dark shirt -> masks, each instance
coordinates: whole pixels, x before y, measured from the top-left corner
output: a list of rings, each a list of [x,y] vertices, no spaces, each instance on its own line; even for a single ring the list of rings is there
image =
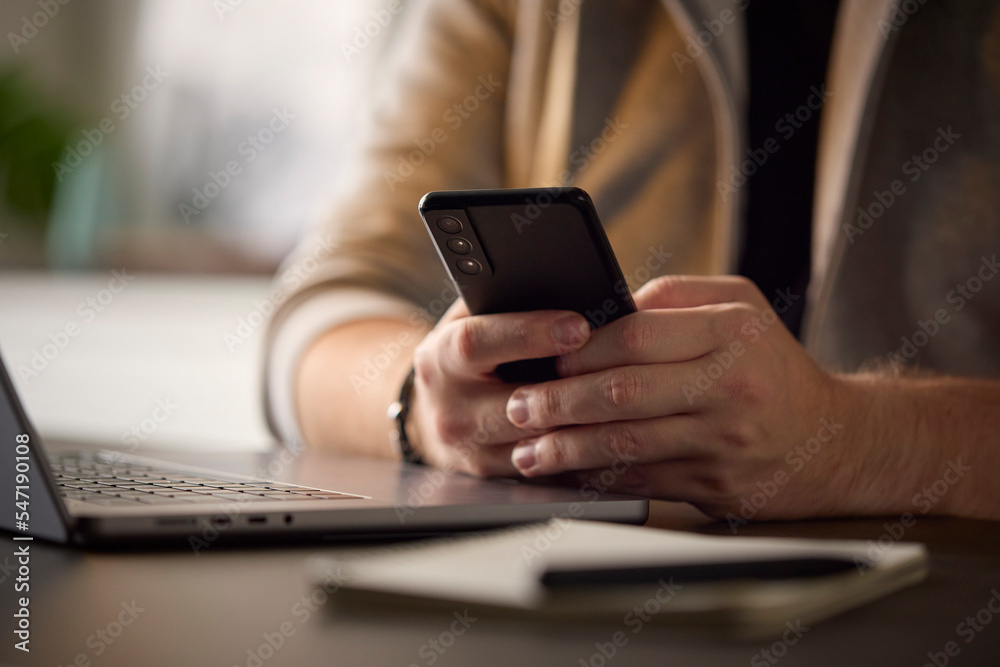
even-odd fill
[[[819,124],[823,89],[839,0],[753,0],[746,9],[749,55],[749,153],[741,157],[741,173],[748,178],[743,251],[738,272],[754,280],[793,333],[799,334],[810,270],[811,225]]]

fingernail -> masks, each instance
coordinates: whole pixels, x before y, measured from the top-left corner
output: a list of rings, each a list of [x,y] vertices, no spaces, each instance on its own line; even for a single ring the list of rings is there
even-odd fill
[[[526,398],[521,393],[515,393],[509,398],[506,408],[506,413],[508,418],[511,423],[518,426],[527,422],[529,418],[529,412]]]
[[[516,468],[522,472],[528,472],[533,469],[536,463],[536,449],[537,445],[535,441],[529,441],[524,444],[515,447],[512,453],[512,462]]]
[[[555,340],[560,344],[566,346],[571,349],[576,349],[582,346],[584,342],[588,339],[590,332],[589,323],[579,315],[567,315],[556,320],[553,325],[553,335]]]

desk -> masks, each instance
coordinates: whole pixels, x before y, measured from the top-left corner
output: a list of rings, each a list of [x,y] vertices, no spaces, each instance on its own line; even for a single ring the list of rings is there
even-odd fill
[[[448,629],[453,619],[447,613],[344,613],[325,607],[307,618],[301,601],[312,593],[304,568],[309,557],[338,549],[333,546],[301,546],[277,549],[209,550],[196,557],[191,552],[89,553],[37,543],[33,548],[32,571],[33,650],[27,663],[12,650],[9,631],[4,630],[0,658],[2,664],[69,665],[81,654],[96,666],[206,665],[260,667],[279,665],[431,665],[481,665],[516,666],[603,665],[594,643],[607,642],[623,625],[602,623],[580,626],[483,617],[440,656],[422,646]],[[942,652],[947,642],[957,641],[960,652],[948,665],[1000,665],[1000,613],[967,644],[955,626],[986,607],[993,588],[1000,589],[1000,524],[994,522],[923,518],[906,531],[905,538],[925,542],[931,551],[931,574],[925,583],[813,626],[774,664],[758,653],[775,642],[735,640],[649,625],[633,636],[606,665],[885,665],[924,665],[928,652]],[[883,520],[835,520],[749,525],[740,534],[876,540],[884,533]],[[711,523],[684,505],[656,504],[650,524],[720,534],[729,533],[727,525]],[[214,455],[170,455],[172,459],[240,472],[252,471],[261,465],[260,455]],[[248,652],[264,643],[263,635],[277,632],[283,623],[293,631],[277,650],[258,663]],[[136,616],[109,645],[94,635],[100,628],[116,632],[115,622],[134,601]],[[7,629],[13,608],[6,581],[0,609]],[[314,467],[318,454],[306,453],[301,460],[304,471]],[[11,542],[4,536],[0,562],[12,552]]]

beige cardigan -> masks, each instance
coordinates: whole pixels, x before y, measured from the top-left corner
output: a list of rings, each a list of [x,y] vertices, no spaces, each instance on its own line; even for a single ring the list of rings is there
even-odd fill
[[[574,184],[591,192],[626,277],[634,285],[662,273],[726,273],[735,269],[742,198],[740,173],[761,147],[745,147],[745,94],[743,0],[633,0],[577,3],[565,0],[429,0],[413,2],[395,32],[370,103],[369,121],[350,157],[352,175],[338,186],[327,217],[287,260],[274,285],[279,308],[269,327],[266,377],[268,417],[277,435],[287,441],[299,440],[292,390],[295,368],[304,349],[321,333],[344,322],[375,316],[433,320],[453,293],[415,210],[420,196],[429,190]],[[858,237],[850,231],[871,182],[888,188],[902,167],[869,157],[885,143],[892,152],[924,133],[931,144],[949,114],[926,106],[926,119],[906,118],[907,136],[895,137],[906,106],[888,103],[882,94],[898,69],[901,81],[920,78],[915,65],[891,57],[898,43],[933,41],[944,21],[976,33],[968,46],[938,39],[979,69],[960,83],[973,90],[1000,80],[1000,24],[994,2],[967,0],[980,16],[950,16],[946,10],[910,0],[899,8],[894,0],[845,0],[838,20],[821,130],[814,223],[814,268],[808,322],[809,346],[824,363],[852,368],[891,354],[934,313],[941,282],[910,295],[910,275],[885,275],[885,269],[912,261],[909,245],[885,245],[882,229],[906,229],[929,190],[941,205],[917,229],[946,229],[956,175],[943,159]],[[949,339],[997,333],[999,296],[983,296],[962,314],[958,312],[906,361],[958,372],[1000,373],[998,343],[961,350]],[[970,252],[999,250],[997,189],[989,190],[989,178],[998,174],[997,135],[993,135],[970,198],[979,202],[974,243],[953,243],[942,258],[945,275],[965,275]],[[966,95],[943,69],[938,79],[922,82],[929,95]],[[860,247],[869,254],[843,283],[840,267]],[[861,299],[875,312],[854,308],[859,291],[883,291],[882,299]],[[946,156],[984,147],[952,140]],[[997,122],[981,113],[958,130]],[[804,106],[819,99],[805,91]],[[776,130],[777,149],[785,134]]]

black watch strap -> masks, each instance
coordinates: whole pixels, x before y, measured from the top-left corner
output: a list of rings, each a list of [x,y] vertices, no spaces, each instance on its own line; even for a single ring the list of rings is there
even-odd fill
[[[392,422],[390,433],[391,442],[403,461],[416,464],[425,464],[424,460],[413,447],[406,433],[406,424],[411,406],[411,402],[415,381],[415,370],[411,368],[402,385],[398,400],[390,405],[387,412],[387,416]]]

